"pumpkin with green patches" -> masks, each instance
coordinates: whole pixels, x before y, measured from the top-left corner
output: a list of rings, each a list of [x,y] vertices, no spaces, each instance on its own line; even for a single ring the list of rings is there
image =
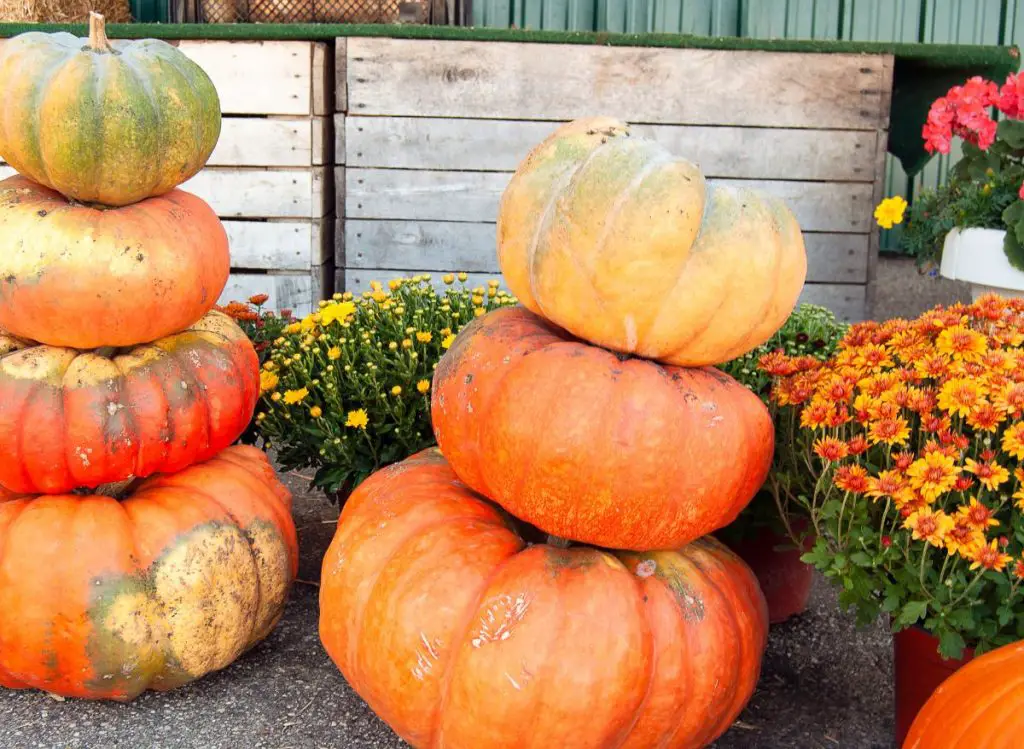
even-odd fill
[[[68,33],[26,32],[7,41],[0,50],[0,156],[23,175],[80,202],[122,206],[165,193],[194,176],[205,164],[219,139],[221,124],[220,100],[211,79],[195,62],[166,42],[152,39],[109,42],[102,17],[91,13],[89,38],[80,38]]]
[[[38,345],[0,333],[0,485],[21,493],[58,493],[179,470],[209,458],[234,442],[249,424],[259,393],[259,362],[251,341],[230,317],[213,310],[191,328],[149,344],[129,349],[99,349],[89,351]]]
[[[141,480],[120,500],[105,494],[29,496],[0,492],[0,687],[38,689],[67,697],[130,700],[147,689],[169,690],[223,668],[271,632],[281,616],[298,567],[297,536],[291,513],[291,496],[260,449],[234,445],[208,461],[176,473]]]
[[[753,574],[731,551],[712,539],[699,540],[678,551],[635,553],[526,542],[524,535],[536,535],[462,484],[435,448],[377,472],[357,488],[345,504],[322,570],[320,634],[326,649],[352,687],[407,742],[418,749],[441,747],[595,747],[680,749],[705,746],[724,732],[748,702],[758,679],[767,633],[767,607]]]
[[[520,518],[554,535],[604,547],[640,550],[676,548],[731,523],[764,483],[773,458],[774,430],[768,410],[756,395],[716,368],[681,368],[616,354],[582,342],[521,307],[494,310],[465,326],[436,367],[432,388],[432,420],[437,444],[463,482]]]
[[[78,204],[19,175],[0,181],[0,327],[16,335],[52,345],[86,349],[104,346],[128,346],[152,341],[190,326],[214,307],[230,276],[230,255],[226,231],[212,208],[198,197],[180,190],[124,208],[101,210]]]

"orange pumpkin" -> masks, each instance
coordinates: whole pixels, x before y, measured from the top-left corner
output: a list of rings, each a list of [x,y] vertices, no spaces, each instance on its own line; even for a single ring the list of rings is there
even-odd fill
[[[86,349],[104,346],[128,346],[151,341],[187,328],[214,307],[227,282],[230,264],[226,232],[213,209],[197,197],[179,190],[123,208],[104,210],[80,205],[19,175],[0,181],[0,327],[12,334],[51,345]]]
[[[351,686],[412,747],[518,747],[616,747],[620,749],[704,747],[727,729],[751,696],[758,678],[767,632],[766,605],[752,573],[735,555],[713,539],[700,540],[680,550],[639,554],[527,544],[505,515],[461,484],[439,453],[433,448],[372,475],[348,498],[322,568],[320,633],[324,646]]]
[[[773,457],[774,431],[767,409],[757,396],[718,369],[683,369],[618,355],[577,341],[521,307],[495,310],[465,326],[436,369],[432,391],[432,420],[439,447],[464,483],[547,533],[600,546],[641,550],[679,547],[732,522],[764,482]]]
[[[580,337],[607,348],[682,366],[700,366],[728,361],[762,344],[782,325],[795,306],[806,276],[806,253],[798,224],[783,202],[756,190],[708,184],[697,166],[672,154],[654,141],[632,135],[627,124],[603,117],[576,121],[560,127],[533,150],[519,166],[502,197],[499,210],[497,250],[502,273],[510,289],[526,307]]]
[[[1017,642],[996,649],[974,658],[944,681],[927,701],[915,719],[903,744],[903,749],[1019,749],[1024,739],[1024,642]]]
[[[0,334],[0,485],[22,493],[57,493],[163,472],[173,472],[210,457],[235,441],[249,423],[259,394],[259,362],[253,346],[243,331],[225,314],[213,310],[188,330],[128,351],[109,350],[81,351],[32,344]]]
[[[282,614],[297,568],[297,538],[290,512],[291,498],[260,449],[237,445],[178,474],[145,479],[122,501],[102,495],[0,496],[0,685],[11,688],[33,688],[68,697],[128,700],[148,689],[169,690],[226,666],[271,632]]]

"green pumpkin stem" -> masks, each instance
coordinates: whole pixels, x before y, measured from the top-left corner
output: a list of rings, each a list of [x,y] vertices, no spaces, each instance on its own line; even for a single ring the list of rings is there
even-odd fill
[[[129,492],[136,480],[133,476],[129,478],[119,481],[98,485],[92,493],[95,495],[106,496],[119,500],[123,499]]]
[[[103,15],[91,11],[89,18],[89,46],[93,51],[100,52],[111,52],[112,48],[109,43],[105,30],[105,19]]]

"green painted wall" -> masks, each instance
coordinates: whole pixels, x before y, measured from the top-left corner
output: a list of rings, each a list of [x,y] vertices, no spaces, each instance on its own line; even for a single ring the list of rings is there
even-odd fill
[[[627,32],[662,32],[758,38],[831,39],[936,43],[1017,44],[1024,47],[1024,0],[473,0],[473,24],[483,26]],[[886,176],[887,194],[900,194],[911,198],[920,188],[939,185],[960,153],[956,149],[949,155],[935,158],[911,181],[894,158],[889,157]],[[899,251],[898,229],[883,233],[882,249]]]

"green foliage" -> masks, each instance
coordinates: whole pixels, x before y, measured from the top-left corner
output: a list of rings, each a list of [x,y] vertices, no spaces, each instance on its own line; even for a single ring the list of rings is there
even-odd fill
[[[758,395],[767,404],[772,378],[758,367],[758,361],[764,354],[780,350],[789,356],[810,356],[824,361],[832,355],[847,326],[837,320],[831,310],[821,306],[805,303],[798,306],[780,329],[766,342],[740,357],[719,365],[721,369]],[[762,489],[732,524],[718,532],[721,537],[734,541],[747,537],[766,527],[782,535],[786,535],[787,529],[772,494]],[[776,445],[792,440],[795,425],[789,420],[776,420]],[[803,488],[808,492],[812,490],[811,486]]]
[[[258,348],[262,348],[261,395],[249,438],[277,451],[277,461],[285,470],[314,469],[312,484],[333,499],[342,499],[372,472],[435,444],[430,417],[430,391],[434,368],[463,325],[491,309],[516,303],[515,298],[498,289],[498,280],[470,290],[462,280],[439,293],[429,284],[429,275],[392,281],[387,289],[374,282],[373,290],[355,298],[350,294],[339,295],[299,322],[260,312],[261,327],[251,320],[247,330]],[[246,306],[236,305],[235,318]]]

